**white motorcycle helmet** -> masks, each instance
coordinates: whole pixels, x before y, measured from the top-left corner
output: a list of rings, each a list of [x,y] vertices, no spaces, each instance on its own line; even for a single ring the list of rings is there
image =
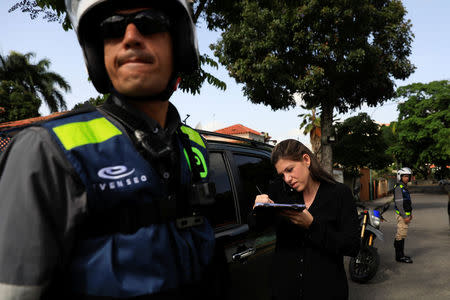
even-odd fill
[[[410,175],[410,181],[411,179],[412,172],[410,168],[406,167],[403,168],[399,169],[397,172],[397,181],[399,182],[401,181],[401,177],[404,175]]]
[[[169,16],[172,24],[170,32],[173,39],[174,73],[195,71],[198,67],[199,61],[198,45],[195,26],[191,16],[191,10],[186,0],[167,0],[163,1],[149,0],[129,0],[125,1],[115,0],[65,0],[66,8],[84,54],[86,64],[90,78],[98,92],[103,93],[107,93],[111,92],[111,83],[104,64],[104,59],[103,40],[99,33],[99,24],[110,14],[119,8],[143,7],[147,6],[160,9]],[[167,87],[170,89],[174,87]]]

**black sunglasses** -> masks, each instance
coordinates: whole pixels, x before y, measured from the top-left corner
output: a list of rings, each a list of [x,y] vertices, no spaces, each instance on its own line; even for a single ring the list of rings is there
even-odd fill
[[[168,16],[160,11],[150,9],[148,10],[140,11],[135,13],[123,15],[121,14],[116,14],[108,17],[100,23],[100,31],[103,39],[115,38],[119,38],[124,36],[128,24],[133,23],[142,35],[149,35],[157,33],[166,32],[170,31],[170,20]]]

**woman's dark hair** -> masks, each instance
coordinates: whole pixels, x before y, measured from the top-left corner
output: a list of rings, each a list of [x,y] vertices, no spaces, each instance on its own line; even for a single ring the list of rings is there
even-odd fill
[[[292,139],[287,139],[277,144],[273,150],[272,149],[271,161],[274,166],[280,159],[286,159],[294,161],[303,161],[303,155],[308,154],[310,158],[311,162],[309,169],[311,177],[314,181],[320,182],[325,181],[331,183],[336,183],[335,179],[327,172],[323,169],[316,157],[307,147],[300,142],[296,140]]]

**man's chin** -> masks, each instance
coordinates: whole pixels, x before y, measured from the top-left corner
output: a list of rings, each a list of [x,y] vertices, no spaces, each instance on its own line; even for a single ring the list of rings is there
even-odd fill
[[[132,86],[125,88],[119,89],[115,88],[119,93],[127,97],[137,98],[137,99],[141,101],[145,101],[146,98],[150,98],[163,92],[165,88],[159,89],[145,88],[144,89],[142,85],[135,85],[137,86]]]

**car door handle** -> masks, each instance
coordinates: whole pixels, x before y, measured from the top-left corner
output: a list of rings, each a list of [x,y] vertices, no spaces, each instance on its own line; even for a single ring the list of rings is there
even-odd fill
[[[251,247],[241,252],[236,253],[232,255],[232,260],[235,261],[240,261],[252,255],[256,252],[255,248]]]

